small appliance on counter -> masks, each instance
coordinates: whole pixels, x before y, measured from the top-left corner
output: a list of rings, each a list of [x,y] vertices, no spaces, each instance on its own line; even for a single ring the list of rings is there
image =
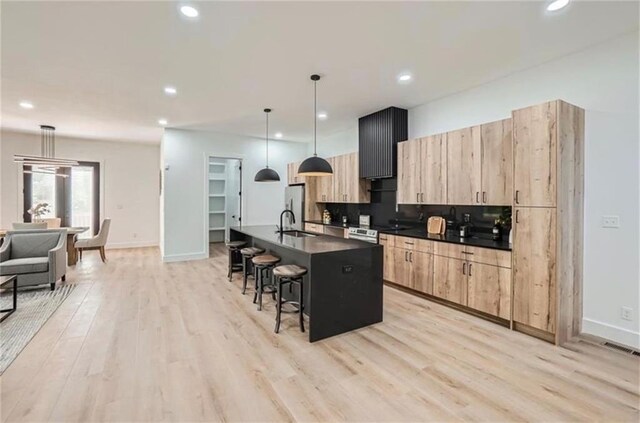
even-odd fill
[[[464,216],[463,223],[460,227],[459,232],[459,236],[462,238],[466,238],[471,237],[472,233],[473,224],[471,222],[471,216],[469,213],[465,213]]]
[[[359,218],[359,226],[363,228],[370,228],[371,224],[371,216],[369,215],[360,215]]]
[[[447,233],[451,234],[455,233],[457,229],[458,223],[456,216],[456,208],[452,206],[449,212],[449,216],[447,216],[446,223],[446,227]]]
[[[331,223],[331,215],[330,213],[326,208],[323,212],[322,219],[323,224],[327,224],[327,225]]]
[[[343,227],[344,226],[346,226],[348,222],[348,216],[344,215],[343,215],[341,220],[342,220]]]

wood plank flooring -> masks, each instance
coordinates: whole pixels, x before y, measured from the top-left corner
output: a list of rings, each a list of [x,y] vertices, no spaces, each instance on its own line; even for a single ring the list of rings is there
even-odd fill
[[[67,278],[78,287],[1,377],[1,422],[26,421],[346,421],[639,421],[639,358],[582,341],[561,348],[391,288],[386,287],[384,323],[312,344],[297,330],[296,315],[286,315],[279,335],[273,334],[274,306],[269,298],[262,313],[251,303],[252,295],[241,296],[239,274],[231,284],[226,279],[226,254],[217,246],[209,260],[162,264],[157,249],[108,250],[108,262],[102,265],[97,254],[87,254]]]

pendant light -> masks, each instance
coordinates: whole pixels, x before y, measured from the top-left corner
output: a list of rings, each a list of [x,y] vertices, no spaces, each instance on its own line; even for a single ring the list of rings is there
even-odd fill
[[[24,173],[35,174],[50,174],[58,177],[67,178],[69,174],[63,173],[58,173],[58,169],[63,168],[68,168],[80,165],[76,160],[55,158],[55,127],[48,125],[41,125],[41,156],[21,155],[14,155],[14,162],[22,164]],[[24,169],[24,167],[30,167],[30,169]]]
[[[271,111],[271,109],[268,108],[264,109],[266,117],[266,167],[257,172],[254,178],[254,181],[259,182],[273,182],[280,181],[280,178],[277,172],[269,167],[268,161],[269,147],[268,149],[269,135],[269,114]]]
[[[317,149],[316,151],[317,143],[317,81],[320,79],[320,75],[315,74],[310,77],[313,82],[314,80],[314,155],[304,160],[299,167],[298,174],[302,176],[329,176],[333,174],[332,168],[328,161],[322,158],[317,156]]]

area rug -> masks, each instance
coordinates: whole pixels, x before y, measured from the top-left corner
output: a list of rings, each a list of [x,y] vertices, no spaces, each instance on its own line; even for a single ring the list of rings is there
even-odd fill
[[[52,292],[48,287],[24,289],[18,291],[17,306],[17,311],[12,314],[4,321],[0,323],[0,376],[46,322],[54,312],[74,290],[75,285],[71,284],[58,287]],[[12,289],[5,289],[0,296],[0,307],[3,309],[11,307],[12,297]]]

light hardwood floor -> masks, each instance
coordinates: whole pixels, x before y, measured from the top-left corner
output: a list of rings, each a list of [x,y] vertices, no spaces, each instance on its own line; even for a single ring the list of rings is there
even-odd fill
[[[570,421],[639,421],[639,358],[580,341],[561,348],[390,288],[385,288],[385,315],[381,324],[312,344],[296,328],[295,315],[286,315],[280,335],[273,334],[274,308],[270,298],[264,311],[258,313],[249,295],[241,296],[239,275],[230,284],[226,279],[226,255],[217,247],[212,259],[162,265],[157,249],[108,250],[108,262],[102,265],[97,254],[87,254],[67,279],[79,285],[70,298],[62,305],[1,378],[2,421],[297,421]]]

